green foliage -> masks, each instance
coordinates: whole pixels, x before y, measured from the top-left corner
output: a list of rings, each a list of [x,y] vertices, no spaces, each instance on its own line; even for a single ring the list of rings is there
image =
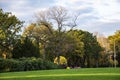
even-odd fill
[[[27,37],[33,41],[34,41],[34,44],[39,48],[41,55],[42,53],[43,59],[46,59],[46,50],[45,50],[49,41],[49,37],[51,36],[52,32],[52,25],[48,22],[42,21],[42,22],[31,24],[26,28],[23,34],[23,36]]]
[[[9,67],[10,69],[9,65],[10,66],[9,60],[5,60],[1,58],[0,59],[0,66],[1,64],[0,68],[0,72],[9,71]]]
[[[0,66],[1,64],[0,68],[0,72],[4,72],[15,71],[24,71],[39,70],[45,70],[52,69],[56,69],[60,68],[60,67],[52,62],[48,61],[44,61],[40,58],[37,58],[34,57],[30,58],[23,58],[15,60],[16,59],[4,59],[0,58]]]
[[[4,72],[13,71],[23,71],[24,69],[24,67],[23,62],[11,59],[4,59],[0,58],[0,65],[3,65],[1,66],[0,67],[0,72]]]
[[[118,62],[118,66],[120,66],[120,30],[116,31],[114,35],[108,37],[110,44],[111,51],[114,52],[114,47],[115,45],[116,58]]]
[[[66,57],[68,61],[68,66],[73,66],[71,67],[77,66],[79,66],[84,67],[82,66],[83,64],[81,61],[84,55],[85,55],[84,52],[84,43],[82,41],[82,36],[84,35],[80,34],[84,32],[80,30],[71,30],[67,32],[67,36],[68,35],[72,38],[73,42],[72,40],[72,46],[68,52],[67,51]]]
[[[50,8],[47,12],[45,11],[45,14],[41,13],[38,18],[38,22],[34,23],[31,23],[25,30],[22,36],[18,36],[18,32],[19,32],[22,26],[23,22],[16,18],[16,16],[15,16],[10,13],[4,12],[0,9],[0,56],[2,56],[6,57],[6,55],[12,52],[12,54],[13,58],[18,59],[23,57],[27,57],[25,59],[15,60],[11,59],[7,62],[8,59],[4,61],[1,61],[2,64],[5,63],[3,66],[6,66],[6,68],[2,67],[1,68],[6,71],[21,71],[25,70],[26,71],[33,70],[46,69],[57,68],[51,61],[54,61],[54,57],[58,57],[58,59],[56,63],[61,64],[59,56],[65,56],[67,60],[65,61],[65,65],[76,67],[78,66],[83,67],[88,67],[109,66],[109,64],[113,64],[112,59],[110,62],[108,59],[108,55],[107,54],[103,55],[105,53],[99,53],[103,50],[102,49],[100,45],[97,41],[96,36],[89,32],[80,30],[72,30],[73,26],[74,28],[76,25],[76,20],[78,16],[74,17],[76,18],[73,22],[69,23],[69,19],[67,10],[62,7],[52,7],[54,8]],[[117,56],[118,66],[120,66],[120,31],[116,31],[115,35],[109,37],[111,48],[111,52],[114,46],[114,39],[115,41],[116,47],[115,45]],[[69,32],[63,29],[67,29],[64,27],[69,27],[70,26],[72,27]],[[58,29],[53,29],[52,27],[55,23],[57,28]],[[44,59],[29,58],[31,57],[41,57]],[[51,22],[51,19],[55,21],[56,23]],[[46,13],[49,13],[48,16]],[[45,60],[49,60],[49,61],[45,61]]]
[[[24,62],[12,59],[12,60],[11,70],[9,71],[24,71],[24,65],[25,63]]]
[[[13,58],[17,58],[26,57],[40,57],[39,48],[33,44],[31,40],[30,39],[26,37],[25,40],[24,38],[22,42],[22,40],[18,40],[18,42],[14,47],[12,52],[13,56]]]
[[[93,67],[93,66],[95,63],[96,68],[98,65],[98,60],[100,51],[102,51],[102,49],[100,45],[97,41],[96,36],[93,36],[93,34],[86,31],[83,33],[83,35],[82,40],[84,44],[84,48],[85,52],[84,51],[87,62],[87,67]],[[96,62],[92,65],[92,59],[93,57]],[[97,63],[97,64],[96,65],[96,63]]]
[[[15,15],[11,15],[13,14],[7,12],[3,12],[2,8],[1,10],[0,8],[0,50],[5,53],[6,51],[6,53],[10,53],[14,44],[15,44],[15,40],[18,36],[18,34],[17,34],[21,29],[23,22],[18,19],[17,18]]]
[[[68,65],[71,66],[76,66],[87,67],[91,67],[96,66],[96,67],[98,66],[98,62],[99,56],[100,51],[102,51],[102,49],[98,42],[97,41],[96,37],[94,36],[93,35],[93,34],[86,31],[78,30],[70,30],[72,31],[68,31],[68,35],[70,35],[74,40],[74,46],[72,50],[73,51],[71,51],[66,55],[68,59]]]

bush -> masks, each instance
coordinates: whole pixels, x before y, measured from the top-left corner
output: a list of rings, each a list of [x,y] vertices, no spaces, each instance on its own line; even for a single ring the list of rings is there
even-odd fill
[[[9,71],[8,68],[9,68],[8,65],[5,64],[8,64],[6,60],[1,58],[0,59],[0,72]]]
[[[67,66],[67,60],[64,56],[60,56],[60,61],[59,66],[60,64],[61,68],[66,68]],[[57,56],[54,60],[54,63],[57,64],[58,64],[58,58]]]
[[[0,68],[0,72],[6,72],[11,71],[12,66],[14,62],[14,60],[10,59],[0,59],[0,66],[1,64]]]
[[[11,59],[0,59],[0,66],[1,64],[0,68],[0,72],[4,72],[15,71],[24,71],[24,67],[23,62],[17,60]]]
[[[12,62],[10,63],[12,63],[10,71],[24,71],[24,62],[16,60],[13,60],[12,58]]]
[[[48,61],[44,61],[43,64],[44,65],[46,69],[57,69],[59,67],[57,65],[52,62]]]
[[[39,70],[43,70],[52,69],[56,69],[61,68],[61,67],[57,65],[52,62],[48,61],[44,61],[40,58],[36,58],[32,57],[33,58],[23,58],[15,60],[16,59],[4,59],[0,58],[0,66],[1,64],[0,68],[0,72],[4,72],[15,71],[24,71]]]
[[[60,56],[60,65],[67,65],[67,60],[64,56]],[[58,58],[57,56],[54,60],[54,63],[57,64],[58,64]]]

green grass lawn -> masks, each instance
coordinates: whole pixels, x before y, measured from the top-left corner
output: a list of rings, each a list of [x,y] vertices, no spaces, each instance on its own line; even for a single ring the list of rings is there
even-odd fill
[[[120,80],[120,68],[83,68],[79,69],[71,69],[67,70],[69,69],[55,70],[48,70],[34,71],[18,72],[12,72],[4,73],[0,73],[0,80]]]

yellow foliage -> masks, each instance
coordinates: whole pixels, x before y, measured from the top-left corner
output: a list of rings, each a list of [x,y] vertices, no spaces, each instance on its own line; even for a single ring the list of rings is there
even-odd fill
[[[4,39],[5,38],[5,34],[1,28],[0,30],[0,39]]]
[[[6,58],[6,54],[4,53],[3,52],[2,56],[5,60]]]
[[[67,63],[67,59],[65,57],[61,56],[60,57],[60,64],[62,65],[66,65]],[[57,64],[58,64],[58,60],[57,56],[54,60],[54,63]]]
[[[70,69],[70,67],[65,68],[68,69]]]

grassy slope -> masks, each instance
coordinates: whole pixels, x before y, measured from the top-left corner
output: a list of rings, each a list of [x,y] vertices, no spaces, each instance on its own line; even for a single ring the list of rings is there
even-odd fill
[[[0,80],[50,80],[48,79],[53,80],[120,80],[120,68],[115,68],[117,69],[111,68],[88,68],[90,69],[86,68],[82,68],[84,69],[78,69],[62,70],[48,70],[36,71],[20,72],[12,72],[4,73],[0,73]]]

